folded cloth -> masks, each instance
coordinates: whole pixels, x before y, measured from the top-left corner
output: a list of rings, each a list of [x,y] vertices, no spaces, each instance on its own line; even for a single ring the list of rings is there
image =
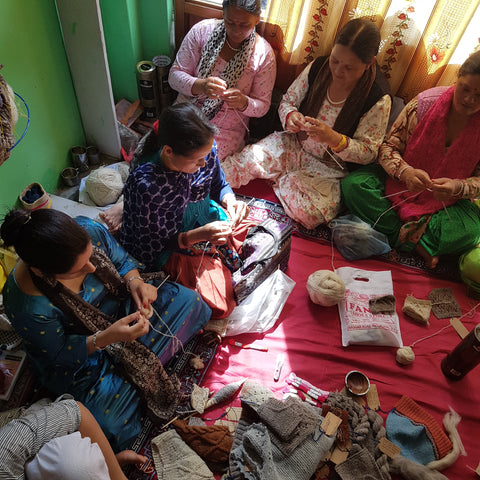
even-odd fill
[[[152,452],[158,480],[214,480],[214,476],[200,456],[196,453],[186,444],[175,430],[168,430],[151,440]]]
[[[403,396],[389,415],[386,420],[386,434],[388,439],[393,443],[400,447],[402,456],[421,464],[425,465],[431,462],[442,458],[453,449],[452,443],[443,430],[433,417],[409,397]]]

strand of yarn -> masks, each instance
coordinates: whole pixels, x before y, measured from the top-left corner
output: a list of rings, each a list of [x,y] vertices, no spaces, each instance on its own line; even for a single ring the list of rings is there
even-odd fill
[[[399,348],[396,352],[396,360],[399,364],[404,365],[408,365],[414,362],[415,356],[414,352],[412,347],[424,340],[431,338],[439,334],[445,330],[452,327],[450,324],[443,327],[439,330],[430,335],[423,337],[419,339],[414,342],[409,346]],[[460,320],[468,316],[477,309],[480,305],[478,302],[473,308],[457,319]]]
[[[327,270],[319,270],[309,275],[306,286],[311,300],[315,303],[324,306],[330,306],[338,304],[338,302],[344,298],[346,288],[342,279],[334,272]]]

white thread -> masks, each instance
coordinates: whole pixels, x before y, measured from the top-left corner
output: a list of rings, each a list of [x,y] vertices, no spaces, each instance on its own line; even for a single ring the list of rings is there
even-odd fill
[[[400,202],[396,205],[395,206],[393,205],[382,213],[380,215],[372,226],[372,228],[375,228],[376,224],[377,224],[381,217],[389,211],[393,210],[396,207],[414,197],[418,195],[422,192],[418,192],[420,193],[416,193],[406,198]]]
[[[381,198],[387,198],[392,197],[396,195],[399,195],[410,191],[407,189],[399,192],[398,192],[387,195],[380,197]]]

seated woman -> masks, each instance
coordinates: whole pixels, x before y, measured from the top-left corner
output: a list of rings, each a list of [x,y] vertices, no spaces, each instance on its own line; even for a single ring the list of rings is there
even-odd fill
[[[82,480],[86,478],[100,480],[127,480],[122,470],[123,465],[146,462],[148,458],[131,450],[125,450],[115,455],[103,432],[91,413],[84,405],[64,395],[53,402],[43,399],[36,402],[6,424],[0,426],[0,478],[22,480],[55,479]]]
[[[191,101],[203,111],[211,122],[219,128],[216,138],[220,160],[244,148],[250,117],[262,117],[269,110],[272,92],[276,76],[276,62],[274,53],[269,43],[255,32],[255,26],[259,23],[261,7],[260,0],[223,0],[223,20],[211,19],[201,21],[193,26],[183,40],[169,74],[169,85],[179,93],[177,102]]]
[[[279,108],[279,115],[286,131],[273,133],[256,144],[247,146],[239,153],[226,158],[222,164],[227,181],[235,188],[246,184],[254,178],[273,180],[273,188],[289,216],[310,229],[329,221],[338,214],[340,201],[340,180],[348,174],[346,163],[367,164],[376,160],[378,148],[385,135],[391,104],[388,85],[385,79],[376,68],[376,56],[380,40],[378,28],[369,20],[356,19],[347,23],[339,33],[329,57],[320,57],[307,66],[286,92]]]
[[[440,255],[464,253],[480,242],[480,209],[469,200],[480,196],[480,52],[475,52],[460,67],[456,84],[450,87],[437,87],[421,93],[406,105],[379,151],[379,165],[362,168],[346,177],[342,183],[342,192],[347,208],[353,213],[387,236],[391,247],[406,251],[416,251],[425,258],[427,267],[435,269]]]
[[[248,209],[244,202],[238,201],[226,180],[218,159],[214,136],[217,130],[197,107],[190,103],[179,103],[164,109],[155,127],[155,133],[143,152],[143,163],[133,170],[124,185],[124,206],[120,238],[121,244],[136,258],[142,261],[149,270],[163,269],[181,284],[198,290],[212,310],[212,318],[221,318],[230,314],[235,305],[230,268],[235,268],[236,255],[252,223],[244,220],[248,214]]]
[[[146,403],[148,413],[157,421],[173,416],[178,400],[178,383],[167,375],[162,366],[180,347],[201,329],[210,317],[210,310],[194,291],[171,282],[144,283],[137,268],[144,268],[123,249],[101,224],[85,217],[72,218],[63,212],[51,209],[40,209],[35,211],[13,210],[6,215],[0,231],[6,246],[12,245],[21,259],[9,276],[2,292],[6,312],[18,334],[22,336],[25,350],[42,384],[55,395],[70,393],[90,410],[104,431],[115,450],[125,449],[141,430],[141,399]],[[149,321],[139,310],[149,305],[157,312]]]

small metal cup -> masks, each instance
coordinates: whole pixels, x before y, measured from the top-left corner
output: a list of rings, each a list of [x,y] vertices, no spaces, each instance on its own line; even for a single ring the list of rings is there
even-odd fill
[[[81,146],[75,146],[71,148],[71,158],[73,167],[78,169],[81,172],[85,172],[89,170],[89,166],[88,165],[86,149]]]
[[[70,187],[78,185],[80,181],[77,168],[69,167],[62,170],[61,174],[61,178],[63,182],[65,185]]]
[[[363,373],[359,371],[351,371],[346,374],[345,380],[345,385],[348,391],[352,394],[358,396],[365,395],[369,391],[370,387],[370,382],[367,376]]]
[[[92,165],[96,165],[100,164],[101,159],[100,158],[100,153],[99,149],[95,146],[87,146],[86,151],[88,160],[88,164],[92,166]]]

